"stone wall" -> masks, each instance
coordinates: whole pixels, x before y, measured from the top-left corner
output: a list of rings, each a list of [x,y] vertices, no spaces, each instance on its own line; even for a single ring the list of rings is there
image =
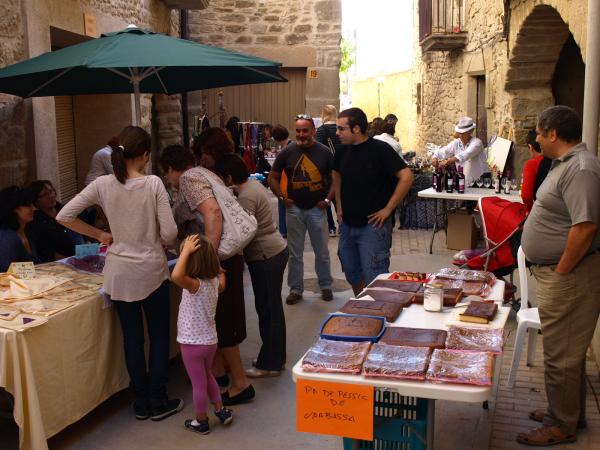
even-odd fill
[[[23,2],[19,0],[3,0],[0,4],[0,68],[51,50],[50,26],[84,36],[83,12],[91,14],[96,18],[96,25],[99,33],[121,29],[132,23],[151,30],[175,35],[179,35],[179,13],[168,9],[161,0],[41,0],[33,2]],[[0,94],[0,187],[12,184],[25,184],[37,177],[48,178],[57,183],[57,172],[55,122],[52,98],[26,99]],[[177,140],[176,135],[181,136],[180,112],[176,114],[180,121],[173,120],[174,105],[165,105],[164,99],[158,99],[158,114],[168,115],[168,119],[159,119],[158,137],[160,146]],[[151,95],[142,95],[142,125],[150,131],[151,107]],[[178,95],[168,100],[179,106]],[[123,115],[131,114],[131,111],[122,111]]]
[[[21,99],[8,95],[0,94],[0,188],[13,184],[22,184],[30,166],[28,162],[26,146],[26,107]],[[4,66],[23,60],[25,53],[24,29],[25,25],[20,14],[21,8],[21,0],[5,0],[0,3],[0,65]]]
[[[524,63],[526,71],[532,72],[546,70],[551,78],[562,43],[556,42],[559,48],[551,51],[543,47],[549,40],[560,40],[551,30],[547,17],[541,17],[538,9],[534,12],[540,16],[538,23],[526,24],[526,18],[533,16],[534,8],[546,5],[555,8],[564,22],[563,26],[572,32],[585,60],[585,33],[587,0],[520,0],[510,2],[510,18],[508,30],[504,30],[504,1],[472,0],[465,3],[465,28],[468,34],[468,40],[464,49],[455,51],[439,51],[422,53],[418,40],[418,28],[415,32],[415,56],[413,92],[416,100],[416,83],[422,83],[422,113],[416,118],[419,124],[416,134],[417,147],[421,149],[426,142],[444,143],[450,140],[456,120],[463,115],[475,115],[473,76],[485,75],[488,137],[502,128],[508,132],[517,145],[513,163],[518,172],[527,154],[524,145],[526,130],[534,126],[537,115],[541,110],[554,103],[548,79],[538,83],[533,83],[525,89],[510,89],[510,77],[518,65]],[[532,50],[523,51],[520,42],[533,41]],[[540,29],[540,35],[545,34],[545,38],[530,35],[535,27]],[[419,13],[415,7],[415,23],[418,23]],[[538,58],[543,65],[538,68],[535,64]]]
[[[275,0],[269,1],[247,0],[211,0],[210,5],[204,10],[190,12],[190,38],[196,41],[282,62],[284,67],[304,67],[318,69],[319,79],[306,79],[306,104],[308,114],[319,115],[324,104],[339,105],[339,77],[341,26],[341,0]]]

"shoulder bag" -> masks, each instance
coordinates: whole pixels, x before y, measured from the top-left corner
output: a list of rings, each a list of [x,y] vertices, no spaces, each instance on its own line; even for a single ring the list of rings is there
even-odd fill
[[[233,194],[216,175],[207,169],[202,168],[202,173],[209,182],[216,200],[221,210],[223,219],[222,226],[222,233],[218,251],[219,260],[225,260],[239,253],[250,243],[256,234],[258,225],[255,217],[247,212],[239,203]]]

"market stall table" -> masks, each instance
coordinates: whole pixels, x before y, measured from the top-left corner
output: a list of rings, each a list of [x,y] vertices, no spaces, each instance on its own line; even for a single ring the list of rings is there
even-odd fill
[[[0,327],[0,386],[14,397],[13,417],[20,430],[19,445],[20,449],[48,449],[47,439],[83,417],[111,396],[127,387],[129,383],[123,352],[122,334],[118,319],[112,307],[107,307],[104,297],[98,291],[73,302],[71,306],[48,317],[47,323],[20,331]],[[171,301],[171,331],[176,330],[176,313],[178,301]],[[180,299],[180,290],[171,285],[171,300]],[[171,356],[177,351],[177,345],[171,342]]]
[[[447,400],[465,402],[485,402],[491,398],[494,386],[481,386],[441,383],[434,383],[426,381],[393,380],[380,378],[368,378],[361,375],[345,375],[341,374],[305,372],[302,368],[302,357],[293,368],[293,380],[309,380],[372,386],[379,389],[396,392],[400,395],[426,399],[428,404],[427,413],[427,449],[431,450],[433,446],[433,435],[435,411],[435,400]],[[414,304],[404,309],[396,321],[387,326],[416,328],[445,329],[452,324],[473,325],[458,321],[458,313],[464,309],[448,307],[441,312],[426,312],[421,305]],[[501,306],[504,296],[505,282],[497,279],[486,299],[496,301]],[[507,307],[499,307],[497,315],[490,326],[498,328],[504,328],[511,308]],[[494,384],[498,382],[500,362],[497,356],[495,361]]]
[[[432,187],[418,192],[418,198],[433,199],[435,202],[435,211],[437,211],[437,201],[440,200],[445,203],[442,208],[445,215],[446,211],[445,202],[448,200],[469,201],[479,201],[480,198],[487,197],[496,197],[513,202],[520,202],[522,201],[520,197],[517,193],[506,194],[502,193],[499,194],[495,193],[493,189],[483,188],[466,188],[465,193],[460,194],[456,191],[449,193],[445,191],[438,192]],[[432,254],[433,243],[435,235],[438,231],[437,220],[435,220],[428,253]]]

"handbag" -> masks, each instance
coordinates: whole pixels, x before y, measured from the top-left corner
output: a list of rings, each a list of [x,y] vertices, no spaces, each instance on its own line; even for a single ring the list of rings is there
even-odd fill
[[[222,234],[217,253],[221,261],[240,253],[252,240],[256,234],[258,226],[256,218],[245,210],[239,203],[233,194],[216,175],[206,168],[201,168],[201,172],[209,182],[216,200],[221,210],[223,219],[222,224]]]

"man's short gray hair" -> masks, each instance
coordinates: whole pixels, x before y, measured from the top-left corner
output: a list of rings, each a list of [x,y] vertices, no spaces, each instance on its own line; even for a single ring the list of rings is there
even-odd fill
[[[539,132],[546,136],[550,130],[555,130],[557,137],[566,142],[581,141],[582,131],[582,125],[581,120],[577,112],[572,108],[562,105],[557,105],[545,109],[539,116],[537,126]]]

